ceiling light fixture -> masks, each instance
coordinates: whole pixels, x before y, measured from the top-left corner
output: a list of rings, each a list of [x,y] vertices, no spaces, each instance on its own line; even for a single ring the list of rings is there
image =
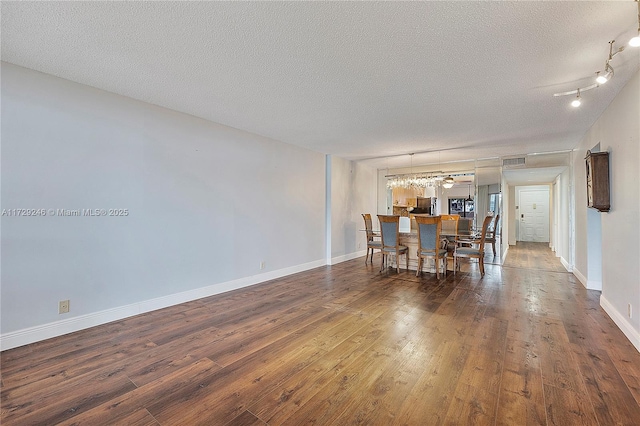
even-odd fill
[[[609,63],[609,61],[607,61],[605,65],[604,75],[603,73],[602,76],[600,71],[596,72],[597,76],[596,78],[596,82],[601,85],[601,84],[605,84],[607,82],[612,78],[614,74],[614,70]]]
[[[609,42],[610,46],[610,50],[608,58],[605,63],[604,74],[600,76],[600,71],[596,72],[597,76],[596,81],[599,84],[604,84],[612,78],[614,74],[614,70],[610,63],[610,62],[616,54],[624,50],[624,46],[620,48],[614,54],[613,49],[613,44],[615,43],[615,39]]]
[[[571,104],[573,107],[577,107],[581,105],[581,92],[583,92],[596,88],[610,80],[614,75],[614,70],[610,63],[611,60],[619,53],[623,51],[625,47],[623,46],[619,48],[614,52],[614,46],[615,40],[611,40],[609,43],[610,46],[608,58],[605,62],[604,72],[600,71],[596,71],[596,80],[593,84],[570,91],[557,93],[553,95],[555,97],[571,95],[577,95],[576,99],[573,100]]]
[[[400,188],[407,189],[420,189],[429,187],[436,188],[440,187],[451,188],[455,182],[453,176],[473,176],[473,173],[459,173],[445,177],[439,174],[433,174],[429,172],[419,172],[417,173],[386,175],[387,180],[387,188],[390,189]],[[444,183],[449,179],[452,185],[449,187]]]
[[[635,0],[638,4],[638,34],[630,40],[628,44],[632,47],[639,47],[640,45],[640,0]]]
[[[442,186],[447,189],[451,189],[454,185],[455,182],[453,178],[449,175],[448,177],[444,178],[442,182]]]
[[[580,90],[578,87],[577,92],[577,97],[571,102],[571,106],[575,107],[579,107],[581,105],[581,101]]]

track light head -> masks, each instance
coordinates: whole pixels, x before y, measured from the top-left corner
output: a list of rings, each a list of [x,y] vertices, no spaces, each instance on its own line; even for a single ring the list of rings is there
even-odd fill
[[[600,71],[596,72],[597,76],[595,81],[599,84],[603,84],[607,82],[612,78],[614,74],[614,70],[611,66],[609,62],[608,60],[605,65],[604,73],[602,75]]]
[[[571,102],[571,106],[575,107],[579,107],[581,104],[581,102],[580,89],[577,89],[577,97]]]
[[[608,80],[608,78],[604,75],[600,75],[600,71],[597,72],[596,82],[599,84],[603,84],[607,82]]]

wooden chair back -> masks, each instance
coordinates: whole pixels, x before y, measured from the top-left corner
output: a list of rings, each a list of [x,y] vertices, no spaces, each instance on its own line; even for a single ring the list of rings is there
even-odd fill
[[[382,246],[383,250],[387,249],[388,250],[390,249],[397,250],[399,246],[399,222],[400,216],[394,215],[378,215],[379,220],[380,224],[380,229],[382,240]]]
[[[442,223],[441,228],[443,234],[454,234],[454,235],[458,233],[458,223],[461,215],[440,215]]]
[[[500,214],[496,215],[494,220],[493,223],[492,229],[488,231],[487,236],[488,239],[495,239],[496,235],[499,235],[499,226]]]
[[[381,247],[382,254],[381,271],[384,269],[385,261],[387,259],[388,255],[394,253],[396,258],[396,270],[399,274],[399,263],[398,259],[401,254],[405,254],[406,268],[407,270],[409,266],[408,246],[400,245],[399,236],[399,230],[400,216],[394,215],[378,215],[382,240]]]
[[[362,214],[365,224],[365,228],[367,237],[367,241],[373,241],[373,236],[374,238],[375,234],[373,231],[372,223],[372,219],[370,214]]]
[[[471,235],[473,230],[473,220],[468,218],[462,218],[458,220],[458,232],[456,233],[463,235]]]
[[[442,221],[440,216],[424,217],[416,216],[415,218],[418,229],[418,251],[433,251],[434,255],[440,248],[440,237],[442,225]]]
[[[481,234],[479,242],[479,246],[481,251],[484,249],[484,245],[487,234],[488,228],[493,218],[492,216],[486,216],[483,222]]]

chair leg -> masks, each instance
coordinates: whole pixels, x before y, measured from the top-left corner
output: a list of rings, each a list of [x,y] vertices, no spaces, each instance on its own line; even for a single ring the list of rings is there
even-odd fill
[[[409,270],[408,266],[409,268],[409,261],[408,252],[408,248],[407,251],[405,251],[406,268],[406,272],[407,271]]]
[[[492,244],[492,246],[494,257],[496,254],[495,241],[494,241],[490,244]]]
[[[422,268],[422,257],[418,256],[418,262],[416,274],[416,277],[420,276]]]
[[[369,247],[367,247],[367,250],[365,258],[365,265],[367,265],[369,257]]]
[[[483,256],[480,256],[479,259],[479,264],[481,275],[481,277],[483,277],[485,273],[484,266],[484,261]]]
[[[453,271],[455,277],[457,266],[457,260],[455,256],[453,258]]]

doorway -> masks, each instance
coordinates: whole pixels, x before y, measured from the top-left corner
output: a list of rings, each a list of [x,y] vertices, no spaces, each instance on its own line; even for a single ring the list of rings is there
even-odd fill
[[[518,241],[529,242],[549,242],[550,211],[549,198],[549,188],[546,184],[538,186],[516,187],[517,194],[518,224]]]

